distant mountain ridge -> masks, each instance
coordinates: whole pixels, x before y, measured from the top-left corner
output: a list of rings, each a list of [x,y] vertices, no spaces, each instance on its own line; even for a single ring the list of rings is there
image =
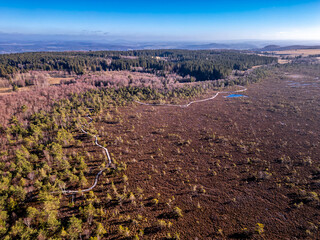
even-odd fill
[[[108,44],[89,42],[60,41],[58,42],[54,41],[46,42],[32,42],[10,43],[0,43],[0,54],[11,53],[34,52],[45,52],[56,51],[54,52],[61,51],[88,51],[93,50],[91,51],[106,50],[129,50],[133,48],[131,46],[112,44]]]
[[[160,49],[187,49],[191,50],[224,49],[247,50],[257,48],[257,46],[253,44],[243,43],[234,43],[230,44],[218,43],[198,44],[182,43],[177,42],[151,43],[104,43],[84,41],[39,41],[17,42],[10,42],[6,41],[4,42],[0,42],[0,53],[19,53],[23,52],[56,51],[88,51],[111,50],[123,51],[130,50]]]
[[[186,44],[185,49],[197,50],[216,49],[227,49],[244,50],[248,50],[256,48],[257,46],[253,44],[247,43],[232,43],[228,44],[224,43],[211,43],[207,44],[203,44],[191,45],[187,45]]]
[[[195,50],[205,50],[224,49],[229,50],[233,49],[236,50],[265,51],[276,51],[298,49],[320,49],[320,45],[285,45],[282,42],[282,46],[276,44],[272,44],[265,42],[254,41],[224,42],[203,43],[195,42],[178,42],[180,41],[172,42],[168,41],[152,42],[132,42],[119,39],[120,40],[110,40],[107,42],[100,39],[94,40],[87,39],[79,40],[68,39],[64,40],[63,38],[54,40],[46,39],[32,40],[26,37],[21,36],[20,41],[17,37],[11,38],[0,33],[0,54],[30,52],[51,52],[74,51],[97,51],[108,50],[121,51],[136,50],[159,49],[172,49]]]
[[[283,51],[287,50],[304,49],[320,49],[320,46],[318,45],[314,46],[298,45],[284,46],[282,47],[278,45],[269,45],[259,49],[261,51]]]

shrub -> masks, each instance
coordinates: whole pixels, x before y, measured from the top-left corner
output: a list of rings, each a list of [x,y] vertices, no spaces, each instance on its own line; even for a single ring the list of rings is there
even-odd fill
[[[121,224],[118,229],[120,235],[124,236],[125,237],[129,237],[130,235],[130,229],[129,231],[128,227],[123,227]]]
[[[153,200],[152,198],[152,203],[154,206],[158,205],[159,201],[158,199],[154,198]]]
[[[97,223],[96,229],[96,233],[98,237],[99,237],[107,233],[106,229],[105,229],[101,223]]]
[[[72,216],[69,221],[69,224],[67,232],[68,232],[70,238],[73,239],[78,239],[79,235],[82,231],[82,221],[74,216]]]
[[[183,216],[183,211],[178,207],[174,207],[173,212],[172,212],[174,216],[174,217],[178,218]]]
[[[260,235],[260,234],[264,233],[264,224],[260,223],[257,223],[255,231]]]

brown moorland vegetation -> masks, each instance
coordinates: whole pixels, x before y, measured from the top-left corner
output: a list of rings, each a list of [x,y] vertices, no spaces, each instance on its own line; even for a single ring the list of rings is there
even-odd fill
[[[140,187],[150,194],[155,192],[161,196],[159,201],[168,207],[152,212],[155,217],[161,219],[171,219],[160,210],[170,213],[171,202],[178,203],[184,216],[173,222],[172,230],[179,232],[182,239],[291,239],[298,238],[315,239],[319,238],[319,155],[320,131],[319,127],[320,97],[319,65],[292,66],[288,65],[275,69],[273,74],[260,83],[250,85],[246,94],[250,97],[239,99],[226,99],[221,96],[215,100],[192,105],[188,108],[140,106],[122,108],[118,113],[122,120],[121,126],[117,127],[97,122],[108,134],[106,142],[121,136],[122,144],[116,142],[115,146],[110,147],[115,155],[121,157],[128,165],[127,175],[129,179],[129,184]],[[157,239],[164,235],[164,230],[146,237]]]
[[[14,112],[7,112],[3,119],[11,119],[8,128],[1,128],[1,190],[0,235],[7,239],[46,239],[50,237],[65,239],[146,239],[319,239],[319,138],[320,87],[319,76],[319,65],[300,64],[271,67],[262,82],[249,85],[244,98],[226,98],[222,95],[211,101],[193,104],[186,108],[167,106],[147,106],[134,103],[135,99],[148,102],[188,102],[192,99],[209,97],[216,93],[215,86],[205,82],[201,87],[192,86],[164,92],[145,87],[117,88],[105,88],[100,80],[89,79],[95,85],[80,81],[42,89],[57,92],[50,102],[43,94],[42,111],[14,102],[38,91],[19,92],[5,97],[5,104],[13,104]],[[93,144],[93,138],[79,131],[81,125],[86,124],[86,114],[90,114],[94,121],[85,129],[99,136],[99,143],[109,149],[115,165],[103,173],[96,188],[86,194],[81,189],[91,186],[98,171],[105,166],[105,157],[102,150]],[[78,194],[70,195],[56,194],[63,189],[80,189]],[[29,106],[41,105],[40,100],[30,97]],[[227,90],[236,90],[231,85]],[[75,94],[66,99],[69,93]],[[53,107],[48,107],[58,100]]]

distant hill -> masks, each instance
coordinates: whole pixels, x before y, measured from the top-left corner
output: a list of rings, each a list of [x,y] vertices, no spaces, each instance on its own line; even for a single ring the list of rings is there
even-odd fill
[[[48,42],[44,41],[39,42],[21,42],[15,43],[17,42],[10,43],[6,42],[2,43],[0,42],[0,54],[9,53],[35,52],[50,52],[55,51],[53,52],[62,51],[83,51],[114,50],[127,50],[135,48],[131,46],[103,43],[86,42],[64,41],[50,41]]]
[[[233,43],[229,44],[223,43],[208,43],[210,44],[206,44],[188,45],[184,46],[184,49],[198,50],[213,49],[228,49],[243,50],[247,50],[252,49],[257,47],[256,45],[248,43]]]
[[[90,51],[111,50],[122,51],[133,50],[156,49],[180,49],[199,50],[222,49],[249,50],[257,47],[256,45],[245,43],[236,43],[228,44],[220,43],[198,44],[183,43],[179,42],[147,43],[104,43],[85,41],[30,41],[12,42],[7,41],[3,42],[0,42],[0,54],[9,53],[36,52],[69,51]]]
[[[282,51],[286,50],[303,49],[320,49],[320,47],[319,45],[313,46],[297,45],[283,46],[283,47],[276,45],[268,45],[263,48],[260,48],[259,51]]]
[[[157,49],[187,49],[191,50],[224,49],[246,50],[259,48],[268,45],[261,42],[253,41],[242,41],[210,42],[188,41],[136,41],[109,36],[83,35],[48,35],[32,34],[4,33],[0,31],[0,54],[11,53],[33,52],[74,51],[95,51],[108,50],[119,51],[134,50]]]
[[[33,36],[33,37],[21,35],[13,37],[6,35],[0,33],[0,54],[11,53],[36,52],[51,52],[74,51],[99,51],[106,50],[119,51],[136,50],[159,49],[171,49],[194,50],[210,50],[219,49],[232,50],[230,49],[239,50],[268,51],[276,51],[298,49],[320,49],[320,45],[302,45],[306,43],[301,43],[301,45],[290,45],[290,43],[280,43],[272,44],[264,42],[253,41],[225,42],[214,42],[210,43],[169,41],[149,42],[135,42],[118,39],[110,40],[109,41],[98,39],[94,40],[90,39],[70,39],[62,37],[59,39],[50,39],[49,37],[45,38],[40,36],[38,40],[33,40],[37,37]]]

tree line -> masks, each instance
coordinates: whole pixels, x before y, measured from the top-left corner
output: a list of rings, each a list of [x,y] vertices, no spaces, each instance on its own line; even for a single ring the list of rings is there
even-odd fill
[[[8,54],[0,55],[0,77],[9,78],[18,73],[34,70],[53,71],[51,70],[62,71],[66,71],[80,75],[92,71],[120,70],[139,71],[155,73],[161,75],[168,73],[175,73],[184,77],[191,76],[190,81],[199,81],[223,79],[229,76],[233,70],[247,70],[253,66],[260,65],[269,64],[278,61],[273,57],[260,56],[244,52],[229,50],[217,51],[219,50],[138,50],[136,51],[106,51],[84,52],[40,52],[28,53]]]

